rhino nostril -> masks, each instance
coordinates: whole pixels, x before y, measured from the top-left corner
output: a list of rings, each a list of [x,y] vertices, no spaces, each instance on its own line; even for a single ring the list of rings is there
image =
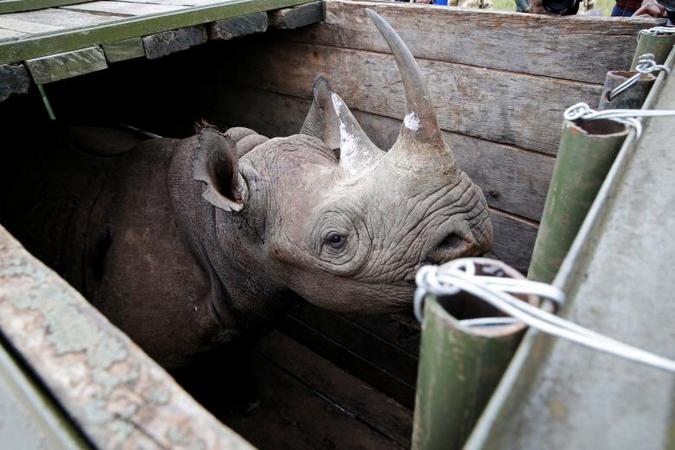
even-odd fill
[[[431,263],[438,264],[463,256],[469,256],[472,254],[475,247],[475,241],[469,237],[464,238],[454,233],[451,233],[433,250],[428,254],[426,259]]]

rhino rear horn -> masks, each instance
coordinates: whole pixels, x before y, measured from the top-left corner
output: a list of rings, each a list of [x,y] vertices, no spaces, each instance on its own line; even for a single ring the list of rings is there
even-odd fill
[[[339,122],[331,102],[331,95],[332,91],[329,81],[322,75],[318,75],[313,82],[313,100],[309,111],[301,128],[300,133],[316,137],[324,141],[331,150],[335,150],[339,149],[340,141]]]
[[[206,188],[202,195],[204,199],[216,207],[225,211],[240,211],[244,205],[240,187],[238,167],[237,148],[233,140],[213,127],[205,127],[200,130],[197,137],[199,147],[193,156],[193,179],[206,183]]]

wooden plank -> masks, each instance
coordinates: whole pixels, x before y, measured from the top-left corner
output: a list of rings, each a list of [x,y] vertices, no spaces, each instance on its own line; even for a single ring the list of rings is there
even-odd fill
[[[346,319],[366,329],[371,333],[416,357],[418,356],[420,343],[420,326],[416,319],[412,316],[412,305],[408,315],[403,314],[367,315],[354,313],[342,314]]]
[[[208,39],[208,36],[205,25],[196,26],[167,31],[143,37],[142,40],[146,55],[148,59],[155,59],[205,43]]]
[[[92,26],[110,22],[113,18],[103,16],[84,12],[71,11],[65,9],[52,8],[43,10],[9,14],[0,16],[0,27],[3,27],[3,21],[18,23],[21,22],[29,22],[35,24],[33,29],[27,29],[27,32],[36,33],[41,33],[47,31],[53,31],[48,28],[52,27],[64,29]],[[23,59],[29,59],[33,57],[31,57]],[[79,47],[87,46],[83,45]]]
[[[102,45],[107,61],[110,63],[137,58],[145,56],[145,49],[141,38],[132,38]]]
[[[83,3],[90,0],[28,0],[30,1],[22,0],[2,0],[0,3],[0,14],[4,14],[49,8],[79,3]]]
[[[224,416],[223,420],[257,447],[265,449],[297,449],[318,450],[341,449],[402,449],[403,447],[353,417],[346,411],[306,385],[299,379],[291,375],[283,368],[260,355],[253,359],[253,373],[260,391],[260,405],[245,416]]]
[[[64,27],[46,23],[37,23],[6,16],[0,16],[0,27],[5,29],[18,31],[22,33],[42,33],[54,31],[62,29]]]
[[[584,83],[489,70],[439,61],[418,60],[437,111],[440,125],[445,130],[552,154],[556,151],[559,142],[563,111],[572,104],[583,101],[595,108],[601,92],[601,86]],[[392,56],[385,54],[287,42],[279,43],[271,39],[264,45],[242,45],[242,53],[227,60],[229,80],[249,86],[289,95],[310,98],[312,82],[317,74],[324,73],[332,83],[334,90],[340,94],[351,108],[398,119],[405,115],[405,98],[399,74]]]
[[[109,23],[99,23],[77,27],[74,23],[70,29],[49,35],[31,36],[15,40],[0,42],[0,64],[18,62],[51,54],[73,50],[96,44],[101,44],[205,23],[257,12],[303,4],[309,0],[249,0],[242,1],[208,4],[151,16],[136,17],[110,22],[111,17],[92,14],[79,13],[85,16],[90,16]],[[76,14],[76,11],[57,9],[61,13]],[[42,13],[48,9],[34,13]]]
[[[270,12],[270,24],[272,28],[279,29],[293,29],[302,27],[319,22],[324,18],[324,1],[310,3],[289,8],[281,9]]]
[[[310,43],[390,53],[387,46],[365,13],[365,7],[375,8],[399,32],[415,56],[419,58],[453,62],[476,66],[601,84],[608,70],[628,70],[636,44],[638,30],[655,26],[658,21],[648,18],[633,18],[621,21],[606,17],[577,16],[564,18],[552,16],[450,8],[433,8],[388,3],[370,3],[334,0],[326,3],[326,16],[324,22],[308,29],[286,34],[282,38]]]
[[[37,84],[44,84],[96,71],[102,70],[107,68],[107,64],[103,51],[99,46],[87,48],[34,59],[26,61],[26,65],[30,72],[32,77]]]
[[[527,273],[532,252],[538,229],[537,224],[520,218],[498,210],[491,210],[490,215],[495,231],[495,238],[492,249],[489,253],[488,256],[501,260],[508,264],[523,274]]]
[[[344,369],[390,396],[400,404],[411,409],[414,407],[414,386],[387,372],[377,365],[346,347],[336,342],[319,330],[287,314],[279,323],[278,329],[292,338],[316,352],[323,357],[335,363]]]
[[[228,40],[233,38],[266,31],[268,26],[268,15],[264,12],[257,13],[236,17],[214,22],[208,25],[208,35],[210,40]]]
[[[89,12],[105,15],[119,17],[130,17],[137,16],[158,14],[185,9],[185,6],[175,5],[162,5],[146,3],[131,3],[120,1],[109,1],[103,0],[63,7],[59,9],[66,10]]]
[[[24,65],[0,65],[0,103],[12,95],[17,94],[26,94],[30,85],[30,79]]]
[[[1,28],[0,29],[0,40],[15,40],[20,37],[25,36],[27,36],[27,33],[22,32],[18,31]]]
[[[453,133],[446,133],[445,137],[453,149],[459,165],[484,191],[488,202],[492,207],[534,220],[539,220],[543,206],[554,161],[551,157],[517,148]],[[210,96],[214,91],[221,102],[203,102],[213,109],[204,111],[205,115],[223,126],[240,125],[250,127],[265,135],[272,136],[285,136],[297,133],[309,108],[309,100],[246,88],[226,83],[221,83],[208,89]],[[398,135],[400,124],[399,120],[354,110],[355,116],[366,132],[376,144],[385,149],[390,147]]]
[[[262,339],[258,348],[265,357],[280,366],[315,391],[328,398],[355,418],[393,440],[405,448],[409,448],[412,431],[412,411],[341,369],[280,332],[274,331]]]

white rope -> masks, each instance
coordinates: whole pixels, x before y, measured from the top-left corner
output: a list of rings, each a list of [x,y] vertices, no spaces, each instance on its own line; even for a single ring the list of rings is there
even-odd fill
[[[636,138],[640,137],[643,129],[639,119],[642,117],[658,117],[675,116],[675,110],[650,110],[628,109],[614,109],[599,111],[592,110],[585,102],[581,102],[567,108],[564,113],[564,119],[574,122],[581,120],[591,120],[608,119],[625,125],[634,128],[636,132]]]
[[[607,99],[610,101],[636,83],[641,78],[643,74],[650,74],[656,72],[663,71],[669,74],[670,70],[664,65],[656,64],[655,58],[654,54],[647,53],[640,56],[636,67],[636,71],[638,73],[626,80],[607,94]]]
[[[466,292],[502,311],[512,318],[510,322],[501,317],[478,319],[470,319],[459,322],[466,326],[496,326],[514,323],[514,319],[548,334],[562,338],[594,349],[671,372],[675,372],[675,362],[592,331],[543,310],[513,296],[513,294],[521,294],[536,295],[543,299],[549,299],[559,306],[564,303],[565,297],[564,293],[554,286],[529,280],[476,275],[478,266],[484,273],[491,270],[495,273],[504,267],[509,267],[500,261],[484,258],[463,258],[438,266],[422,266],[416,274],[417,289],[415,295],[414,309],[418,320],[422,321],[422,305],[424,297],[428,294],[440,296],[454,295],[462,291]]]

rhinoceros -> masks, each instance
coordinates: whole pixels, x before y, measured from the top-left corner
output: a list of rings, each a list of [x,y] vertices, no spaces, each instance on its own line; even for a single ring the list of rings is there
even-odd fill
[[[493,233],[484,194],[457,165],[451,149],[444,141],[430,97],[411,52],[388,23],[371,10],[369,14],[394,54],[405,90],[407,109],[397,141],[386,153],[370,141],[347,106],[322,75],[313,84],[313,102],[299,134],[269,139],[246,128],[232,128],[223,133],[211,125],[201,125],[194,136],[184,139],[149,139],[127,150],[134,142],[118,133],[85,129],[72,133],[69,156],[60,153],[36,175],[37,162],[30,163],[33,180],[25,187],[14,186],[12,197],[31,194],[39,199],[31,203],[22,200],[19,208],[6,208],[13,216],[3,218],[13,232],[26,240],[29,249],[44,257],[113,322],[165,367],[172,368],[187,364],[193,356],[233,340],[260,324],[272,320],[288,306],[283,295],[291,290],[313,304],[332,310],[380,313],[410,308],[416,270],[423,262],[440,263],[458,257],[482,254],[491,247]],[[70,163],[77,156],[98,174],[82,178],[81,164]]]

